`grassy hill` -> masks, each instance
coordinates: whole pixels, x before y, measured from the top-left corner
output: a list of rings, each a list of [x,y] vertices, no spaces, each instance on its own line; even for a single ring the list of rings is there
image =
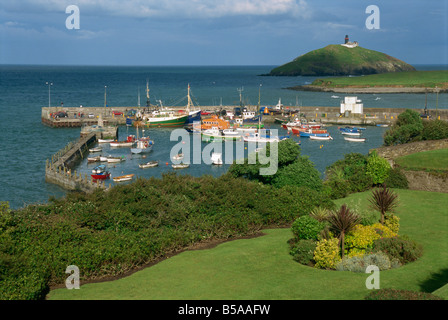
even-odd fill
[[[331,87],[335,88],[340,87],[377,87],[381,86],[400,87],[412,87],[433,88],[437,87],[441,89],[448,88],[448,70],[439,70],[435,71],[420,71],[400,72],[370,75],[359,77],[340,77],[320,79],[313,81],[312,86],[316,86]]]
[[[275,76],[331,76],[354,75],[364,75],[391,72],[406,71],[415,71],[414,67],[400,60],[380,52],[359,47],[349,48],[339,45],[328,45],[326,47],[312,51],[298,57],[292,61],[276,68],[272,69],[268,75]]]

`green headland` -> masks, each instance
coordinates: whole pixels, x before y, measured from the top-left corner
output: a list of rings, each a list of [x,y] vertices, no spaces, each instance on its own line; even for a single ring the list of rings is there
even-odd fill
[[[356,75],[363,75],[384,73],[408,71],[415,71],[414,67],[398,59],[383,53],[361,47],[357,45],[351,48],[341,45],[329,45],[323,48],[311,51],[298,57],[292,61],[271,70],[268,75],[273,76],[333,76]]]

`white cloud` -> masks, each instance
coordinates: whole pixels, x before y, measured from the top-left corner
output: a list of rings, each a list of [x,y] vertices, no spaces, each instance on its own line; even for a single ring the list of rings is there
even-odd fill
[[[69,5],[77,5],[82,13],[101,15],[108,15],[147,18],[155,17],[168,18],[172,17],[179,18],[192,18],[197,19],[244,15],[269,16],[275,15],[306,16],[308,11],[308,7],[305,0],[220,0],[216,1],[206,0],[15,0],[5,5],[4,10],[20,11],[25,12],[35,12],[39,10],[54,12],[65,12],[65,8]]]

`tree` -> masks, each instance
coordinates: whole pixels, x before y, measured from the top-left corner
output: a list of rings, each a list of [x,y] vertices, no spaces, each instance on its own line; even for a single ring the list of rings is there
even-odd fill
[[[381,216],[380,221],[381,224],[384,224],[384,220],[386,212],[390,212],[398,206],[398,195],[394,193],[391,189],[387,188],[385,184],[383,184],[382,188],[378,188],[372,191],[372,196],[369,200],[372,208],[380,212]]]
[[[376,151],[373,151],[369,156],[367,162],[366,171],[366,175],[371,177],[374,184],[381,184],[388,178],[391,167],[389,163],[385,158],[379,157]]]
[[[423,122],[421,118],[419,113],[414,110],[408,109],[399,115],[394,125],[385,133],[384,140],[384,144],[387,146],[398,144],[402,144],[410,142],[415,141],[421,140],[421,137],[423,129]]]
[[[348,207],[344,203],[337,212],[333,212],[329,215],[328,220],[330,224],[330,230],[334,232],[338,236],[339,242],[340,247],[341,245],[341,253],[342,259],[344,256],[344,247],[345,235],[353,229],[356,225],[360,223],[361,219],[359,215],[355,213],[350,211]]]

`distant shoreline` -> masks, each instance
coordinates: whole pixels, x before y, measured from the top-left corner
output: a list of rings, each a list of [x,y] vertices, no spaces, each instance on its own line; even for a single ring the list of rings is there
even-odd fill
[[[366,87],[330,87],[311,85],[303,85],[301,86],[288,87],[285,89],[300,91],[330,92],[340,93],[359,94],[364,93],[371,94],[402,93],[400,94],[407,93],[436,93],[436,88],[414,87],[408,87],[388,86]],[[438,93],[447,93],[448,89],[444,88],[438,88]]]

